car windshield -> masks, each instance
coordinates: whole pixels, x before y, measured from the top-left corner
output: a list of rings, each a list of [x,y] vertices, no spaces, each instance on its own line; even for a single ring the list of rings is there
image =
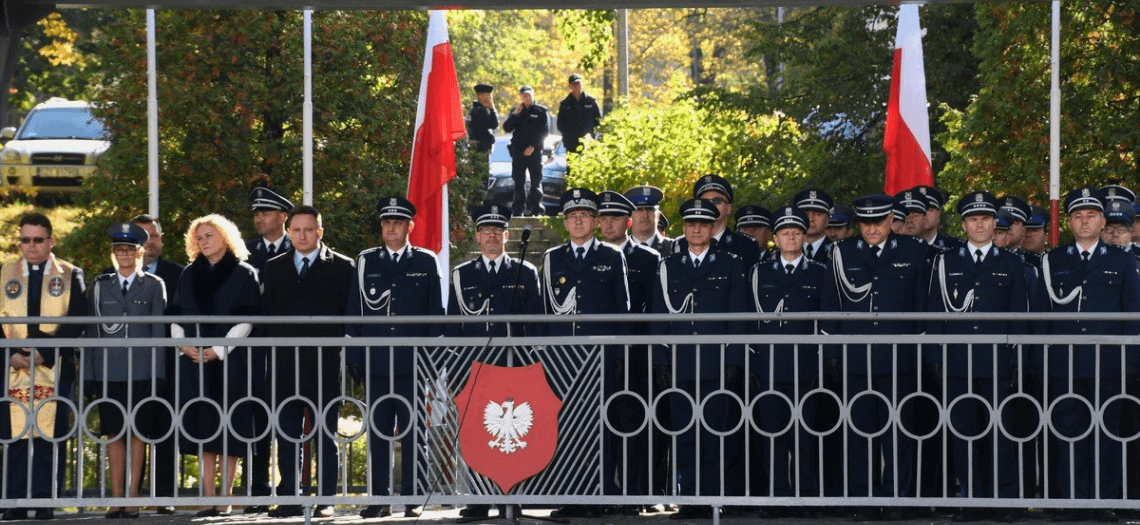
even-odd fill
[[[18,139],[80,139],[103,140],[105,136],[104,128],[101,122],[93,117],[88,109],[82,108],[60,108],[58,109],[43,109],[32,112],[25,121]]]
[[[508,149],[505,144],[496,144],[490,156],[489,161],[493,163],[496,162],[502,162],[511,163],[511,157]]]

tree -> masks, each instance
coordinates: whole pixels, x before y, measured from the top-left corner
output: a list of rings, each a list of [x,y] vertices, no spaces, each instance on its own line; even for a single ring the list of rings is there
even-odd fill
[[[948,130],[939,137],[952,155],[942,180],[963,191],[976,187],[1025,196],[1037,203],[1047,202],[1049,173],[1049,120],[1051,7],[1048,3],[984,4],[972,7],[982,31],[973,49],[981,60],[979,71],[980,88],[967,108],[945,112],[944,120]],[[1065,2],[1061,4],[1061,179],[1063,192],[1085,184],[1102,185],[1116,180],[1135,186],[1139,169],[1140,128],[1135,125],[1140,117],[1140,24],[1140,0],[1114,0],[1101,2]]]
[[[672,104],[649,107],[623,106],[606,117],[601,126],[602,141],[590,141],[581,155],[572,155],[573,168],[567,182],[568,187],[586,187],[598,191],[608,189],[621,192],[636,185],[651,184],[662,188],[666,197],[662,204],[663,211],[675,224],[679,205],[691,196],[692,188],[698,177],[708,173],[719,173],[734,182],[735,203],[774,206],[787,201],[813,169],[807,162],[818,156],[802,146],[803,135],[795,121],[779,114],[751,115],[741,110],[712,111],[702,108],[690,99],[681,98]]]
[[[239,11],[163,10],[157,11],[160,127],[161,218],[168,233],[167,247],[174,255],[183,249],[182,234],[192,219],[206,213],[220,213],[249,228],[247,196],[253,187],[265,185],[301,203],[302,13],[293,11],[243,10]],[[426,30],[425,12],[381,11],[319,11],[313,14],[314,203],[324,211],[327,244],[350,255],[379,242],[374,209],[381,196],[406,193],[412,138]],[[98,39],[100,93],[96,101],[115,143],[101,161],[99,174],[85,182],[82,204],[86,207],[84,227],[64,240],[67,252],[89,267],[103,267],[106,254],[102,237],[105,226],[146,210],[146,136],[145,13],[140,10],[122,11]],[[467,171],[452,184],[451,215],[456,231],[463,228],[467,195],[478,191],[478,180]]]

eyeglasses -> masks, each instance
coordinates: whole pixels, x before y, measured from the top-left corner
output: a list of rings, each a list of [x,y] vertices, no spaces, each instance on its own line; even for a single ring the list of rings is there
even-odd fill
[[[477,232],[484,235],[493,236],[499,236],[504,233],[504,229],[496,227],[482,227],[477,230]]]
[[[714,205],[718,206],[726,203],[727,201],[726,199],[718,197],[713,197],[715,198],[705,199]]]
[[[137,246],[131,245],[118,245],[113,247],[113,253],[119,255],[132,255],[137,254],[138,250]]]
[[[1107,234],[1120,235],[1131,232],[1130,227],[1117,225],[1118,226],[1106,226],[1102,231]]]
[[[41,237],[19,237],[18,239],[20,244],[34,244],[38,245],[43,243],[49,238]]]
[[[578,213],[566,215],[565,218],[566,221],[580,222],[584,222],[592,219],[593,217],[591,214],[583,212],[584,213]]]

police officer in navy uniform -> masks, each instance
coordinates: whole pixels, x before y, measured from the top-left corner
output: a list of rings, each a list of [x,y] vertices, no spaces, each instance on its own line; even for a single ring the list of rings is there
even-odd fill
[[[365,250],[358,255],[347,307],[347,316],[443,315],[442,284],[436,254],[428,250],[410,245],[407,237],[414,226],[415,206],[402,196],[381,198],[376,208],[380,218],[384,245]],[[397,428],[403,434],[401,495],[413,495],[416,481],[413,468],[416,456],[415,429],[407,405],[415,411],[413,379],[416,347],[373,346],[348,348],[346,359],[350,373],[357,382],[363,381],[373,416],[368,429],[371,486],[373,495],[390,495],[390,471],[393,442],[384,438],[394,436]],[[345,333],[350,337],[405,337],[428,338],[438,336],[438,328],[431,324],[348,324]],[[360,513],[363,518],[383,517],[392,514],[389,505],[370,505]],[[385,395],[396,395],[408,404],[388,402],[376,404]],[[410,505],[405,509],[405,517],[416,517],[420,513]]]
[[[674,387],[681,389],[699,404],[704,402],[703,423],[697,422],[675,438],[677,484],[682,495],[719,495],[732,492],[741,480],[724,479],[725,491],[721,489],[721,473],[730,468],[721,464],[721,439],[708,429],[724,432],[740,417],[739,410],[733,410],[725,395],[708,396],[712,392],[720,389],[723,381],[726,387],[743,381],[744,345],[725,345],[711,341],[700,344],[657,344],[653,358],[656,390]],[[659,265],[659,282],[655,289],[652,308],[654,313],[685,314],[747,312],[749,294],[741,258],[730,251],[714,249],[711,244],[721,206],[703,197],[684,202],[680,209],[685,236],[678,240],[684,251],[667,256]],[[675,321],[656,323],[651,328],[654,335],[743,334],[747,329],[746,322],[734,320],[712,320],[708,321]],[[692,403],[682,396],[670,396],[674,428],[684,428],[696,415]],[[702,506],[682,506],[675,519],[711,518],[711,508]],[[725,439],[724,459],[738,463],[739,441],[730,436]],[[701,432],[698,451],[697,428]],[[699,464],[700,479],[696,479]]]
[[[493,148],[495,141],[494,131],[499,125],[497,113],[492,95],[495,86],[484,83],[478,83],[474,87],[477,97],[469,109],[465,120],[465,124],[468,137],[476,143],[476,152],[489,152]]]
[[[547,107],[534,102],[534,90],[529,86],[523,86],[519,92],[520,102],[512,109],[503,125],[504,131],[512,133],[512,137],[508,147],[512,158],[512,179],[514,183],[514,193],[512,203],[512,212],[516,217],[525,214],[534,215],[541,215],[544,209],[542,203],[542,162],[545,140],[549,132],[549,119]],[[525,191],[529,173],[530,191]]]
[[[921,312],[926,310],[925,290],[929,277],[926,246],[915,238],[891,233],[893,198],[878,194],[859,198],[853,205],[860,227],[860,236],[846,239],[833,245],[829,266],[835,277],[838,300],[825,302],[824,311],[865,312]],[[891,427],[893,410],[881,403],[862,402],[851,405],[848,441],[848,484],[851,496],[881,496],[908,497],[914,493],[914,441]],[[916,391],[917,349],[907,344],[848,345],[825,348],[829,370],[844,370],[838,359],[846,359],[846,400],[868,390],[896,401]],[[838,321],[824,324],[829,333],[856,334],[912,334],[922,332],[918,321]],[[898,415],[899,424],[911,429],[913,405],[907,404]],[[872,453],[868,456],[867,439],[855,432],[854,427],[868,434],[886,428],[885,433],[872,441]],[[858,520],[875,519],[880,513],[875,509],[858,509],[853,517]],[[904,517],[902,509],[893,508],[885,518],[900,519]],[[868,487],[868,475],[882,472],[880,480]],[[871,353],[869,370],[867,352]]]
[[[1105,214],[1106,226],[1101,238],[1105,243],[1118,245],[1133,255],[1140,265],[1140,248],[1132,243],[1132,230],[1137,216],[1133,204],[1135,193],[1123,186],[1115,184],[1102,187],[1101,192],[1105,194],[1106,202]]]
[[[826,235],[826,231],[834,201],[826,192],[816,189],[808,189],[799,192],[793,198],[792,205],[804,211],[809,221],[807,231],[805,235],[803,252],[810,259],[820,262],[826,263],[832,242]]]
[[[1025,254],[1022,247],[1025,240],[1025,232],[1031,209],[1028,203],[1019,197],[1007,195],[998,199],[999,205],[999,212],[1005,215],[1009,221],[1009,239],[1005,248],[1025,261]]]
[[[293,248],[284,227],[289,211],[294,207],[292,202],[268,188],[261,187],[253,190],[249,196],[250,208],[253,213],[253,220],[258,236],[245,242],[249,253],[248,263],[260,272],[264,269],[268,260]],[[246,461],[247,468],[242,472],[252,496],[267,496],[271,494],[269,473],[273,436],[271,431],[256,443]],[[251,384],[254,396],[272,406],[269,389],[266,388],[268,368],[268,349],[263,347],[251,347],[250,359]],[[258,409],[255,413],[255,428],[262,429],[269,425],[265,412]],[[268,506],[249,505],[242,511],[247,514],[268,512]]]
[[[284,197],[267,188],[255,188],[250,195],[250,208],[253,213],[254,225],[259,236],[246,242],[250,255],[248,263],[259,271],[264,268],[265,262],[278,254],[283,253],[291,248],[290,241],[286,235],[284,226],[288,213],[293,207],[293,203]]]
[[[838,203],[833,205],[825,235],[834,242],[851,236],[855,233],[851,227],[853,212],[849,205]]]
[[[710,174],[702,177],[694,184],[693,199],[701,199],[716,206],[719,210],[713,226],[713,237],[710,242],[710,247],[715,250],[733,253],[742,259],[743,268],[747,269],[761,260],[761,250],[753,239],[743,236],[727,228],[727,220],[732,214],[733,191],[730,183],[724,178],[714,174]],[[685,238],[681,237],[677,239],[674,245],[673,253],[684,254],[688,249]]]
[[[1097,436],[1091,434],[1059,447],[1057,471],[1059,498],[1122,498],[1121,443],[1110,436],[1121,436],[1121,403],[1097,404],[1121,392],[1121,346],[1102,344],[1047,344],[1048,359],[1038,354],[1037,361],[1045,366],[1051,403],[1064,395],[1078,395],[1093,404],[1093,408],[1101,411],[1100,424],[1093,427],[1093,432],[1108,431]],[[1108,246],[1099,239],[1105,224],[1103,195],[1096,187],[1086,186],[1069,192],[1064,201],[1074,241],[1051,249],[1044,257],[1038,291],[1049,310],[1056,312],[1140,312],[1140,282],[1132,257],[1117,246]],[[1045,333],[1064,335],[1135,335],[1140,332],[1140,323],[1134,321],[1054,320],[1047,323]],[[1052,410],[1051,431],[1059,436],[1072,438],[1087,432],[1091,422],[1082,403],[1063,399]],[[1110,510],[1087,511],[1073,510],[1058,519],[1116,521],[1116,515]],[[1135,364],[1134,350],[1130,348],[1126,363]]]
[[[570,92],[560,103],[557,118],[557,128],[561,134],[567,152],[579,152],[581,147],[581,139],[587,135],[591,135],[599,124],[602,117],[601,107],[595,99],[583,91],[581,75],[574,73],[569,76],[568,85]]]
[[[941,224],[942,208],[948,201],[949,196],[931,186],[921,185],[911,189],[927,198],[927,210],[923,232],[919,237],[929,245],[935,247],[938,251],[961,247],[964,241],[955,237],[950,236],[941,231]]]
[[[780,396],[770,394],[776,391],[794,402],[803,400],[806,393],[818,385],[819,355],[817,346],[810,344],[753,345],[749,358],[749,367],[757,385],[749,397],[755,399],[760,396],[759,410],[761,414],[760,428],[773,433],[788,429],[771,440],[771,456],[764,447],[759,462],[763,464],[763,475],[771,480],[770,496],[793,496],[797,494],[789,480],[798,480],[799,496],[819,496],[818,471],[818,438],[808,433],[803,423],[788,424],[792,417],[791,407]],[[832,275],[825,264],[808,258],[803,251],[805,233],[810,226],[806,212],[792,206],[776,209],[772,217],[777,250],[771,258],[754,266],[749,275],[754,311],[765,314],[789,312],[816,312],[821,310],[824,295],[837,293]],[[767,320],[754,324],[756,333],[776,335],[817,334],[814,323],[807,321],[777,321]],[[815,403],[808,402],[801,405],[801,421],[812,424],[815,417]],[[770,517],[789,517],[792,513],[787,509],[773,509]]]
[[[667,220],[665,228],[660,227],[660,221],[665,217],[661,214],[659,205],[664,196],[662,190],[653,186],[643,185],[628,189],[623,195],[634,205],[634,210],[631,215],[632,221],[630,232],[630,239],[633,243],[643,245],[653,249],[662,255],[672,253],[673,240],[661,233],[668,225]]]
[[[921,234],[923,230],[927,211],[927,200],[919,194],[911,190],[904,190],[895,195],[895,210],[901,211],[904,216],[904,222],[901,234],[918,238]],[[933,254],[941,250],[932,249]]]
[[[953,447],[951,471],[958,482],[963,497],[1017,497],[1017,456],[1015,444],[993,426],[989,430],[991,409],[996,409],[1010,395],[1015,367],[1019,360],[1019,348],[1003,344],[948,344],[924,346],[924,364],[934,369],[932,376],[940,388],[944,383],[946,391],[945,407],[967,394],[983,397],[988,406],[972,401],[964,401],[950,413],[950,422],[956,432],[947,433]],[[956,204],[968,239],[965,247],[944,251],[935,258],[927,303],[929,311],[952,313],[991,312],[1029,312],[1029,294],[1020,257],[1007,250],[995,247],[992,242],[999,201],[991,193],[980,191],[966,194]],[[1025,323],[1005,321],[950,321],[935,320],[927,322],[927,334],[1026,334]],[[1016,516],[1010,509],[1001,509],[997,515],[983,508],[963,508],[954,521],[972,521],[996,517],[1002,521],[1012,521]],[[995,465],[997,469],[997,488],[993,482]],[[972,440],[961,439],[959,435],[971,436]]]
[[[1025,224],[1026,231],[1023,246],[1027,262],[1039,270],[1044,252],[1048,245],[1047,228],[1050,218],[1049,210],[1039,206],[1030,206],[1031,212]]]
[[[747,205],[738,209],[735,213],[735,231],[747,235],[756,241],[761,250],[761,261],[765,260],[770,253],[768,246],[771,241],[772,231],[770,212],[761,206]]]
[[[598,224],[598,196],[588,189],[576,188],[568,191],[561,198],[564,223],[570,238],[568,242],[550,248],[543,255],[540,277],[546,314],[558,315],[593,314],[624,314],[630,311],[630,295],[626,278],[626,264],[621,251],[609,244],[597,241],[593,236]],[[624,333],[625,328],[622,324],[599,322],[586,323],[576,322],[550,322],[547,326],[547,336],[584,335],[607,335]],[[601,370],[604,392],[610,392],[614,390],[613,372],[619,367],[624,367],[624,346],[606,345],[602,347],[603,356]],[[555,517],[587,517],[594,515],[594,509],[579,505],[566,505],[551,514]],[[558,351],[549,347],[547,351]]]
[[[630,298],[630,313],[648,313],[656,281],[660,254],[651,248],[633,243],[628,234],[628,229],[632,223],[633,203],[619,192],[604,191],[599,194],[600,232],[604,241],[618,248],[626,261],[626,274]],[[627,356],[619,362],[626,366],[612,370],[613,387],[634,392],[650,403],[647,379],[649,375],[648,350],[644,345],[631,345]],[[646,469],[644,465],[646,445],[644,434],[629,440],[631,454],[625,461],[618,478],[628,494],[647,494]],[[642,406],[625,397],[611,405],[610,420],[631,425],[617,430],[627,433],[637,430],[633,422],[640,422],[644,417]],[[621,453],[622,439],[612,435],[609,452],[615,465],[622,468]],[[636,335],[649,335],[648,326],[642,323],[630,323],[627,327],[629,333]],[[638,515],[640,508],[634,506],[610,508],[628,515]],[[611,482],[607,493],[619,494],[621,488]],[[615,478],[607,476],[608,482]]]

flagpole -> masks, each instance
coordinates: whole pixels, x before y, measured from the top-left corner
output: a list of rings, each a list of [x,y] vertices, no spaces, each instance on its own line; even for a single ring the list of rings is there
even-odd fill
[[[158,153],[158,125],[156,83],[156,50],[155,11],[152,7],[146,11],[147,26],[146,30],[147,38],[147,132],[148,140],[147,147],[148,169],[148,213],[153,217],[159,217],[159,176]]]
[[[1050,226],[1051,244],[1056,247],[1059,243],[1059,237],[1060,153],[1059,149],[1060,141],[1060,119],[1059,60],[1060,34],[1060,0],[1053,0],[1052,5],[1051,66],[1050,117],[1050,179],[1049,188],[1051,221]]]
[[[303,204],[312,206],[313,200],[313,169],[312,124],[313,114],[312,91],[312,41],[311,20],[312,10],[307,8],[304,12],[304,80],[303,123]]]

